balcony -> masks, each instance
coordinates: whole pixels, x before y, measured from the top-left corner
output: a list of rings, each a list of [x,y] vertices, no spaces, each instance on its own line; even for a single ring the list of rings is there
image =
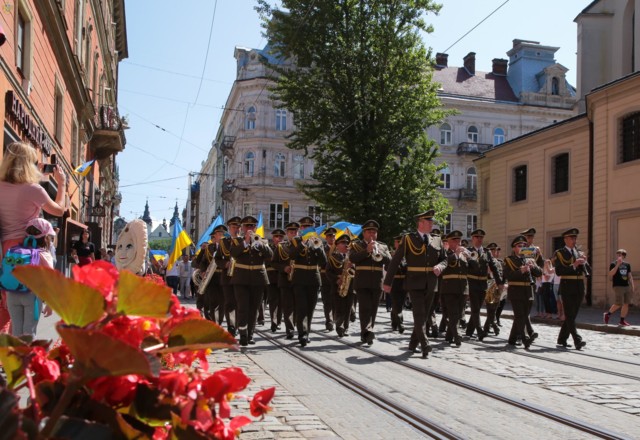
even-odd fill
[[[227,157],[231,157],[233,153],[233,147],[235,143],[236,137],[234,136],[224,136],[221,143],[220,148],[221,152]]]
[[[467,142],[461,142],[458,146],[457,150],[457,154],[460,155],[466,154],[479,155],[491,149],[494,146],[491,144],[487,144]]]
[[[109,106],[102,106],[96,118],[96,127],[90,142],[90,146],[93,152],[94,158],[100,160],[123,151],[126,143],[124,132],[127,127],[126,122],[120,117],[116,108]]]
[[[459,193],[458,200],[471,201],[476,201],[477,199],[477,190],[474,188],[461,188]]]
[[[235,179],[226,179],[223,184],[222,187],[222,191],[221,195],[223,200],[230,202],[232,201],[233,193],[236,188],[235,181]]]

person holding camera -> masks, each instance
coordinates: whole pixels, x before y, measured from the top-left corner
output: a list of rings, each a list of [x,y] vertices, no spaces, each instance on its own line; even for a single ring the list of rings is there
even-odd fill
[[[632,276],[630,264],[625,261],[627,253],[625,249],[618,249],[616,252],[616,260],[611,263],[609,270],[609,277],[612,281],[613,288],[615,295],[615,302],[608,311],[603,314],[604,323],[608,325],[611,314],[621,308],[619,326],[627,326],[631,325],[626,320],[627,315],[632,296],[635,290],[635,284]]]

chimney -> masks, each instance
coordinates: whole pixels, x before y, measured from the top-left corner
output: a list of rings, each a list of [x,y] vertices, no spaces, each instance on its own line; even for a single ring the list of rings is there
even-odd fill
[[[505,59],[495,58],[492,61],[492,73],[495,75],[503,76],[507,76],[507,72],[508,60]]]
[[[436,61],[436,66],[439,67],[448,67],[448,54],[444,53],[436,53],[435,59]]]
[[[463,62],[464,60],[464,66],[468,73],[472,75],[475,75],[475,52],[470,52],[464,57]]]

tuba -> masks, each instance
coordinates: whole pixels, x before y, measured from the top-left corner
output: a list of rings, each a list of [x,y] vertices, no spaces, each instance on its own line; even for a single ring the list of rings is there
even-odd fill
[[[341,282],[339,285],[338,293],[340,297],[346,297],[348,294],[349,288],[351,281],[355,276],[355,269],[352,267],[347,254],[347,256],[343,262],[343,268],[341,276]]]
[[[202,279],[201,283],[197,286],[199,295],[203,295],[207,287],[211,281],[216,270],[217,266],[214,258],[212,257],[211,261]]]
[[[200,269],[195,269],[192,274],[191,278],[193,282],[196,287],[199,287],[202,281],[202,274]]]

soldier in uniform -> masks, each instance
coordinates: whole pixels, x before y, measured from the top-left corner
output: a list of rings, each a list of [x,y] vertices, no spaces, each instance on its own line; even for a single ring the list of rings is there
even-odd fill
[[[490,303],[486,303],[487,314],[483,329],[486,335],[490,330],[492,330],[497,337],[500,332],[499,328],[496,322],[497,311],[500,306],[506,299],[501,299],[491,304]],[[492,242],[486,247],[490,252],[501,272],[504,273],[504,261],[498,258],[500,249],[496,243]],[[489,276],[489,283],[497,283],[492,271],[491,270]],[[498,292],[503,293],[505,286],[501,288],[496,286]],[[500,298],[502,298],[501,294]]]
[[[508,292],[507,296],[512,306],[514,318],[514,321],[508,341],[508,345],[515,346],[519,338],[527,349],[533,342],[525,332],[526,320],[534,297],[535,277],[542,276],[542,268],[538,266],[533,258],[523,258],[520,254],[521,249],[527,245],[526,238],[522,235],[517,235],[512,242],[512,254],[505,259],[504,270],[504,278],[508,283]]]
[[[327,276],[332,298],[335,328],[339,337],[348,336],[348,329],[350,321],[351,306],[355,295],[354,294],[351,278],[345,277],[345,264],[347,264],[346,270],[350,268],[355,271],[351,263],[348,259],[348,248],[351,240],[348,234],[343,234],[336,240],[333,252],[328,256],[327,269]],[[341,287],[343,282],[348,282],[349,286],[344,291],[347,295],[341,296]]]
[[[481,325],[480,310],[485,299],[485,295],[488,287],[488,272],[490,268],[492,274],[500,289],[503,288],[502,273],[501,269],[489,250],[483,247],[483,243],[485,231],[481,229],[477,229],[471,232],[472,247],[467,248],[473,257],[468,258],[468,270],[469,298],[471,309],[470,319],[466,329],[466,335],[471,337],[476,330],[478,339],[482,341],[486,335],[486,333]]]
[[[388,264],[391,258],[388,248],[385,244],[376,241],[379,225],[375,220],[367,220],[362,227],[363,240],[356,239],[350,243],[349,260],[356,265],[356,272],[353,282],[353,286],[358,298],[361,335],[361,341],[371,345],[376,337],[373,330],[382,292],[380,287],[383,276],[383,267]]]
[[[526,247],[530,247],[535,249],[535,254],[534,258],[538,266],[544,268],[544,258],[539,247],[534,244],[533,241],[535,237],[536,232],[536,228],[530,228],[520,233],[524,235],[527,241]],[[532,342],[538,337],[538,333],[534,331],[530,317],[530,310],[527,315],[526,326],[526,331],[529,336],[532,340]],[[533,306],[533,303],[530,304]]]
[[[416,216],[417,230],[404,236],[389,265],[383,287],[386,292],[390,292],[393,279],[400,265],[402,258],[406,258],[407,270],[404,286],[411,299],[414,322],[414,327],[409,346],[410,351],[415,352],[419,345],[422,352],[422,357],[426,358],[432,349],[427,338],[427,323],[438,282],[438,277],[447,265],[444,247],[441,238],[432,235],[434,210],[429,210]]]
[[[565,348],[570,347],[567,340],[570,335],[572,336],[576,349],[579,350],[587,344],[578,333],[575,322],[581,305],[585,295],[585,278],[589,273],[587,260],[583,253],[576,249],[576,241],[580,231],[576,228],[571,228],[562,234],[566,246],[557,250],[554,255],[554,265],[557,275],[560,276],[560,290],[564,306],[565,318],[557,339],[557,344]]]
[[[300,345],[304,347],[310,342],[309,333],[316,305],[321,284],[320,273],[320,267],[326,267],[327,259],[321,239],[317,236],[304,241],[299,237],[292,239],[289,251],[289,256],[295,263],[292,281],[296,307],[296,326]],[[308,228],[314,225],[314,221],[309,217],[303,217],[299,222],[302,228]]]
[[[279,243],[277,247],[271,264],[278,269],[278,286],[281,292],[281,305],[286,334],[286,339],[293,339],[295,326],[295,298],[291,281],[293,276],[294,268],[294,263],[289,254],[292,241],[298,237],[298,233],[300,226],[298,222],[290,222],[285,226],[286,236],[285,240]]]
[[[209,282],[206,287],[203,295],[197,295],[199,303],[202,297],[204,317],[215,322],[221,325],[224,319],[224,293],[220,282],[222,269],[217,266]],[[212,261],[215,261],[215,257],[219,250],[220,242],[227,231],[227,227],[223,225],[218,225],[211,233],[211,239],[209,243],[204,243],[200,252],[195,261],[202,277],[202,282],[205,282],[205,277]]]
[[[256,241],[252,240],[258,221],[254,216],[246,216],[241,220],[243,237],[232,238],[230,252],[235,261],[235,265],[231,282],[234,288],[237,307],[237,327],[240,337],[240,345],[254,344],[253,335],[258,315],[258,311],[263,295],[265,286],[269,283],[265,263],[273,258],[273,253],[266,240]]]
[[[403,316],[403,310],[407,294],[404,288],[404,282],[406,274],[406,259],[402,258],[392,282],[391,289],[389,294],[391,298],[391,319],[392,331],[397,331],[401,334],[405,332]],[[402,240],[403,235],[394,236],[394,255],[397,250]]]
[[[327,331],[333,331],[334,325],[333,298],[331,294],[331,287],[327,277],[326,268],[322,266],[321,271],[321,296],[323,304],[323,308],[325,319],[325,326]],[[324,245],[324,249],[327,259],[331,254],[335,244],[335,238],[337,231],[334,227],[330,227],[324,230],[326,241]]]
[[[449,343],[455,343],[456,347],[460,347],[462,339],[458,332],[458,322],[460,318],[461,303],[464,299],[467,288],[468,252],[464,247],[460,246],[460,241],[463,235],[461,231],[455,230],[446,235],[446,239],[448,243],[448,248],[446,252],[447,258],[447,266],[443,269],[439,286],[439,291],[443,306],[443,314],[446,313],[446,322],[448,322],[445,339]]]
[[[269,285],[266,287],[267,291],[267,298],[270,316],[271,327],[271,332],[275,332],[280,329],[282,318],[281,290],[278,284],[279,273],[278,268],[274,266],[273,261],[277,255],[279,243],[283,240],[285,233],[283,229],[275,229],[271,232],[272,236],[272,241],[269,245],[274,254],[274,258],[271,262],[267,263],[266,268],[269,281]]]
[[[241,218],[236,216],[227,221],[228,233],[220,242],[219,251],[215,256],[217,267],[222,269],[220,281],[224,295],[224,301],[225,317],[227,324],[227,329],[231,335],[236,336],[236,300],[234,288],[231,282],[231,276],[233,273],[233,266],[234,262],[231,255],[230,251],[232,240],[238,236],[240,226]]]

